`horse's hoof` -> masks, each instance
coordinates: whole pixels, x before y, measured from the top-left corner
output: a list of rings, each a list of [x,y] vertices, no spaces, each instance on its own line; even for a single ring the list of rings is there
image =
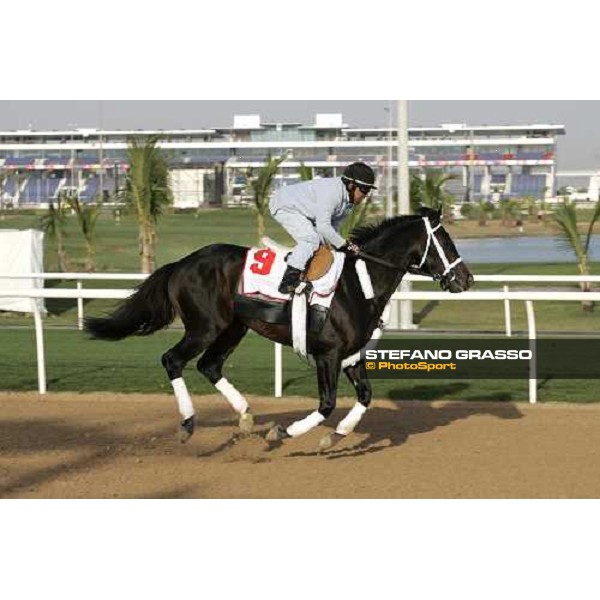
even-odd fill
[[[274,442],[281,441],[287,438],[291,437],[287,432],[283,426],[279,424],[277,424],[269,430],[266,436],[266,441],[270,442]]]
[[[185,443],[190,439],[194,432],[195,424],[195,418],[196,417],[192,416],[181,422],[179,430],[179,439],[181,443]]]
[[[251,435],[254,424],[254,420],[252,414],[247,412],[240,416],[239,421],[239,426],[240,430],[243,435]]]
[[[339,443],[345,436],[336,432],[333,432],[321,438],[319,445],[319,450],[322,452],[330,449]]]

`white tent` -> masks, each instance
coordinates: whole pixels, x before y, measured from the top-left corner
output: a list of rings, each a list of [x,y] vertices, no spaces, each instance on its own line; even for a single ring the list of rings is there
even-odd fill
[[[19,275],[43,272],[43,232],[35,230],[0,230],[0,275]],[[32,300],[28,298],[20,298],[0,297],[0,311],[33,312]],[[1,277],[0,282],[0,288],[5,289],[44,288],[44,283],[42,279],[30,278],[12,279]],[[45,313],[44,299],[33,300],[38,303],[39,309]]]

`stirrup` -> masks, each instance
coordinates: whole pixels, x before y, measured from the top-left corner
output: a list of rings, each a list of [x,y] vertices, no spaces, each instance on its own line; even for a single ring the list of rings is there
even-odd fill
[[[303,284],[301,283],[303,282],[299,281],[295,283],[289,283],[284,286],[283,282],[279,285],[278,289],[279,293],[284,294],[293,294],[299,285]]]
[[[310,282],[304,281],[306,280],[301,280],[297,285],[293,291],[294,294],[298,295],[304,293],[308,286],[311,285]]]
[[[297,287],[301,284],[302,271],[293,267],[288,266],[280,283],[278,289],[279,292],[283,294],[290,294],[294,292]]]

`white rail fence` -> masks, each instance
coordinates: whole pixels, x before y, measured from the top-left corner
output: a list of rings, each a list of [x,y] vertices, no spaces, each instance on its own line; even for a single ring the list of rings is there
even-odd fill
[[[81,282],[92,280],[144,280],[148,275],[138,274],[32,273],[19,276],[0,274],[0,297],[18,297],[31,299],[35,327],[38,374],[38,390],[41,395],[47,392],[46,378],[43,318],[35,299],[45,298],[78,299],[78,327],[82,329],[83,319],[83,299],[124,299],[133,293],[133,289],[84,289]],[[405,300],[484,301],[503,301],[505,308],[505,335],[512,336],[510,309],[510,301],[524,301],[526,308],[530,346],[534,347],[537,336],[533,301],[600,301],[600,292],[562,291],[510,291],[508,283],[563,283],[600,282],[600,276],[480,275],[475,275],[475,282],[495,282],[504,284],[502,291],[469,291],[458,294],[440,291],[423,291],[397,292],[392,296],[392,300]],[[11,279],[76,280],[76,288],[9,289],[1,287],[1,279]],[[275,344],[275,397],[283,397],[283,371],[282,348],[281,344]],[[537,372],[535,360],[530,361],[529,394],[529,401],[534,404],[537,400]],[[411,281],[428,280],[422,276],[408,276]]]

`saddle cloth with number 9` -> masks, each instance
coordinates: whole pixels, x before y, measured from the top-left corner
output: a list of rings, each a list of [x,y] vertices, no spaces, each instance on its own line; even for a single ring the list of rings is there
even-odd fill
[[[284,302],[290,299],[290,294],[282,294],[277,290],[287,266],[285,259],[287,251],[276,251],[270,248],[253,248],[248,250],[239,287],[239,293],[245,296],[251,296],[262,297],[267,300]],[[345,255],[339,252],[333,252],[333,263],[326,273],[321,277],[312,281],[313,288],[309,298],[309,304],[317,304],[329,308],[336,287],[344,265]]]

